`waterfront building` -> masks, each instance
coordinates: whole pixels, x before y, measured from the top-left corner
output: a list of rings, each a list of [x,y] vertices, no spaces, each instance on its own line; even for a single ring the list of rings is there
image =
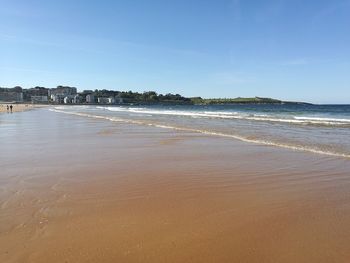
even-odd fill
[[[47,95],[45,96],[31,96],[31,102],[34,103],[48,103],[48,97]]]
[[[13,88],[0,88],[0,101],[9,102],[13,102],[11,101],[18,102],[23,102],[23,95],[22,88],[20,87],[15,87]]]
[[[86,103],[95,103],[95,99],[94,95],[90,94],[89,94],[87,95],[86,96]]]
[[[101,104],[114,104],[115,102],[115,98],[113,97],[98,97],[98,103]]]

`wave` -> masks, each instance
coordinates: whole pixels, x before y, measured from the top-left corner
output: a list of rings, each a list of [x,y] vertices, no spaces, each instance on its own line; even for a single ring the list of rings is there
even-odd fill
[[[216,132],[208,130],[199,129],[160,124],[151,122],[138,120],[128,119],[117,117],[113,117],[96,115],[84,113],[74,112],[70,112],[55,108],[56,109],[48,109],[51,111],[67,114],[98,119],[103,119],[115,122],[119,122],[133,124],[149,126],[166,129],[170,129],[179,131],[190,132],[198,133],[207,135],[223,137],[236,139],[244,142],[277,147],[289,149],[297,151],[309,152],[317,154],[325,155],[329,156],[346,158],[350,159],[350,154],[341,153],[332,151],[327,151],[314,148],[307,146],[294,145],[275,142],[261,139],[253,139],[239,135],[229,134],[220,132]]]
[[[275,116],[263,114],[250,114],[238,112],[218,111],[190,111],[168,110],[159,110],[143,108],[114,107],[99,107],[99,106],[95,108],[102,109],[117,112],[126,112],[140,114],[168,115],[177,116],[183,116],[195,118],[208,118],[229,119],[259,121],[282,123],[296,124],[305,125],[311,124],[312,125],[335,126],[350,126],[350,119],[331,118],[311,117],[285,116]]]
[[[314,117],[294,117],[295,119],[302,120],[320,121],[325,122],[333,122],[350,123],[350,119],[331,118]]]

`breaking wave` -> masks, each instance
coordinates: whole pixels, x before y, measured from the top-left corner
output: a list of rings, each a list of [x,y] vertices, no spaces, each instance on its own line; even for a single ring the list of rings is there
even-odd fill
[[[49,109],[50,111],[78,116],[99,119],[132,124],[142,125],[155,127],[159,128],[176,130],[178,131],[191,132],[214,136],[230,138],[239,140],[245,142],[263,145],[272,146],[289,149],[297,151],[310,152],[312,153],[345,158],[350,158],[350,154],[333,151],[321,150],[315,147],[288,144],[284,143],[280,143],[267,140],[259,139],[253,139],[240,135],[232,134],[201,129],[192,128],[170,125],[155,123],[150,121],[144,120],[139,120],[129,119],[112,116],[104,116],[86,113],[66,111],[64,107],[57,107],[54,109]],[[130,109],[126,110],[124,108],[106,107],[98,107],[105,109],[115,111],[131,111]],[[152,112],[158,112],[160,111],[147,110],[142,109],[142,113],[152,114]],[[178,112],[170,111],[172,115],[173,114],[178,114]],[[133,108],[132,111],[137,111],[137,108]],[[215,116],[216,115],[221,115],[216,112]],[[235,114],[234,112],[229,114]],[[164,115],[163,111],[161,111]]]
[[[192,111],[170,110],[162,110],[142,108],[130,107],[102,107],[98,106],[97,108],[99,109],[117,112],[126,112],[138,114],[163,115],[179,116],[183,116],[195,118],[207,118],[230,119],[242,120],[271,122],[280,123],[286,123],[304,125],[336,126],[350,126],[350,119],[338,118],[310,117],[289,116],[283,115],[284,116],[277,115],[257,114],[253,113],[251,114],[239,112],[221,111]]]

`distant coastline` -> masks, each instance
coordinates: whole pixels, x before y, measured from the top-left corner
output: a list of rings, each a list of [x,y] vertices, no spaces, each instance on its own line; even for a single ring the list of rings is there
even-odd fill
[[[230,104],[296,104],[301,105],[299,104],[311,105],[311,103],[302,102],[284,101],[276,99],[271,98],[255,97],[241,98],[243,97],[238,97],[236,98],[217,98],[209,99],[195,98],[191,98],[194,104],[202,104],[206,105],[207,104],[211,105]]]
[[[284,101],[278,99],[259,97],[252,97],[244,98],[240,97],[232,98],[211,98],[207,99],[199,97],[185,97],[179,94],[173,94],[169,93],[165,94],[159,94],[154,91],[146,91],[142,93],[129,91],[101,90],[85,90],[81,92],[77,92],[77,88],[68,86],[58,86],[55,88],[36,87],[28,89],[24,89],[19,86],[11,88],[0,88],[0,102],[5,103],[21,103],[44,104],[48,105],[55,104],[71,104],[75,105],[88,104],[92,105],[96,104],[101,105],[167,105],[210,105],[233,104],[286,104],[311,105],[311,103],[302,102]]]

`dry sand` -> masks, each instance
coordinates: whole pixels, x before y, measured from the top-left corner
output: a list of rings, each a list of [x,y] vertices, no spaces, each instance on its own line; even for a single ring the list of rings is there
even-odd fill
[[[40,110],[23,113],[16,120],[16,124],[26,128],[21,131],[0,124],[0,134],[4,134],[0,158],[1,171],[0,180],[0,262],[261,262],[338,262],[350,262],[350,162],[346,160],[241,143],[231,140],[189,133],[177,132],[146,127],[97,121]]]
[[[12,105],[13,107],[12,111],[15,112],[20,112],[30,110],[37,108],[45,107],[48,105],[44,105],[22,104],[12,104],[0,103],[0,113],[4,113],[8,112],[7,109],[7,105]]]

